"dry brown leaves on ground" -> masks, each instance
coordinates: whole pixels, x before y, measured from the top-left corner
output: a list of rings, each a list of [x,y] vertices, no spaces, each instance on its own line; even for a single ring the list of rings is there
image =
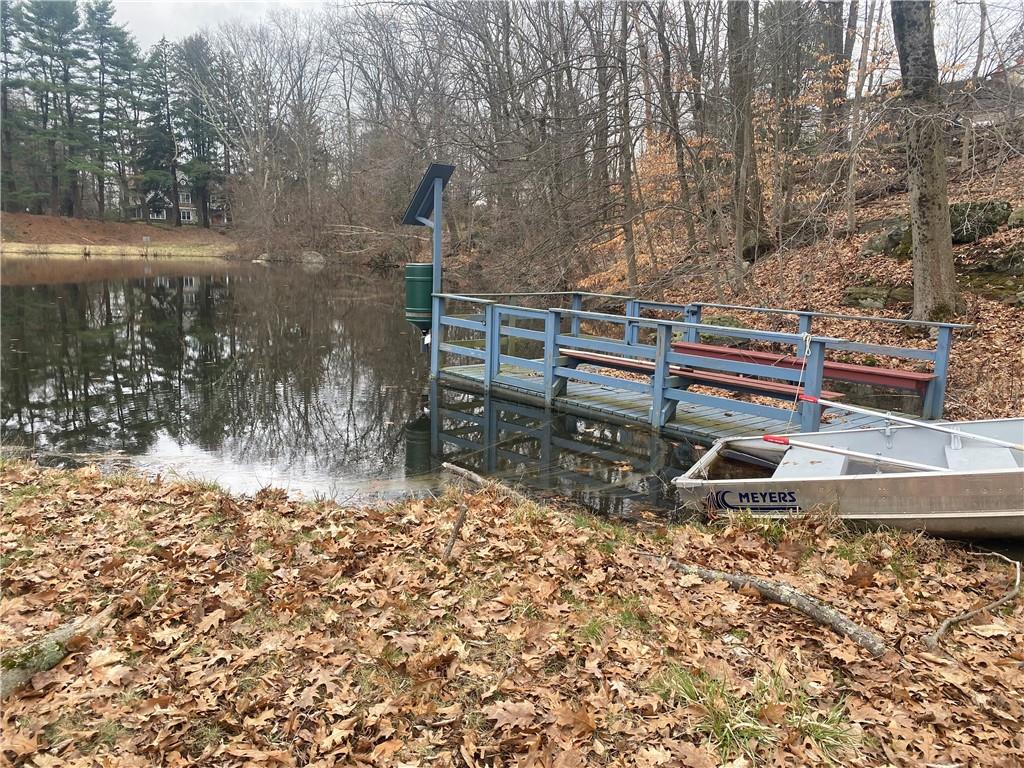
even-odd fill
[[[0,639],[9,648],[119,599],[127,606],[113,625],[4,704],[4,761],[31,766],[273,765],[670,766],[845,764],[850,765],[1019,765],[1024,761],[1023,619],[1017,606],[957,629],[943,641],[949,658],[924,652],[918,638],[952,612],[988,602],[1007,588],[1006,564],[908,535],[838,533],[819,521],[783,526],[749,521],[636,529],[532,506],[515,506],[493,494],[450,491],[440,499],[358,510],[293,501],[270,489],[252,498],[233,498],[214,488],[100,474],[91,468],[68,474],[10,461],[2,468],[4,598]],[[682,562],[775,578],[820,597],[884,636],[897,651],[880,660],[780,605],[681,575],[636,554],[638,549],[670,554]],[[460,504],[471,509],[450,567],[439,559]]]
[[[731,251],[696,259],[683,244],[680,223],[666,212],[652,217],[651,227],[661,269],[682,265],[689,274],[670,283],[659,282],[662,272],[653,269],[649,258],[640,253],[641,279],[653,284],[662,299],[683,304],[697,301],[875,316],[908,317],[912,309],[911,303],[893,302],[883,310],[852,308],[842,305],[844,290],[854,285],[912,286],[912,263],[884,256],[862,257],[859,249],[878,229],[851,236],[823,237],[812,244],[778,251],[758,261],[746,274],[738,288],[730,283]],[[972,292],[966,273],[959,278],[967,311],[955,321],[974,325],[974,329],[958,331],[955,335],[945,416],[956,419],[1019,416],[1024,408],[1024,305],[1010,303],[1016,290],[1024,290],[1024,278],[1006,278],[1018,287],[1001,300]],[[951,182],[950,196],[953,201],[1006,199],[1015,207],[1024,204],[1024,161],[1009,162],[997,176],[969,177]],[[814,332],[862,342],[934,348],[934,341],[927,336],[908,334],[900,327],[861,322],[815,321]],[[594,262],[606,267],[581,282],[582,289],[621,294],[626,283],[621,243],[611,242],[596,250]],[[1024,245],[1024,229],[1003,229],[972,244],[953,246],[960,271],[981,257]],[[907,218],[907,198],[904,193],[858,206],[857,219],[861,223],[877,222],[884,230],[892,217]],[[730,311],[734,318],[750,326],[796,332],[796,317],[778,323],[775,318]],[[874,364],[897,368],[912,367],[911,361],[880,357]],[[835,232],[846,226],[841,213],[833,221]]]

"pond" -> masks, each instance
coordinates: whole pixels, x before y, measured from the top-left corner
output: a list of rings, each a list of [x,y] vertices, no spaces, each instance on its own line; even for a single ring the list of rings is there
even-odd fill
[[[542,493],[571,496],[596,511],[628,515],[640,508],[672,508],[671,478],[693,462],[692,446],[653,437],[645,430],[613,426],[428,386],[428,362],[418,331],[404,321],[401,275],[296,264],[257,264],[211,260],[48,259],[4,260],[2,276],[2,441],[60,453],[125,454],[147,471],[216,482],[231,491],[251,493],[269,484],[312,498],[364,501],[427,492],[439,487],[439,462],[449,460],[481,473],[511,478]]]

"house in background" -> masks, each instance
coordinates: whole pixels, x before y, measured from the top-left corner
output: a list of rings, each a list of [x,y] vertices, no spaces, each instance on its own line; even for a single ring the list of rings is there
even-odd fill
[[[146,208],[149,212],[148,221],[168,222],[173,216],[174,206],[169,195],[161,191],[152,191],[143,198],[140,193],[133,194],[134,202],[128,209],[129,219],[135,221],[146,221]],[[202,220],[198,197],[184,175],[179,173],[178,188],[180,220],[183,225],[200,225]],[[218,190],[211,190],[209,209],[210,227],[219,227],[227,225],[230,221],[226,202]]]

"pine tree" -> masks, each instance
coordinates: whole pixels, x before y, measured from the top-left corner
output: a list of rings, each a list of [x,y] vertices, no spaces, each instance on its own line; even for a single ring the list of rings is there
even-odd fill
[[[88,56],[81,44],[81,30],[76,0],[27,0],[21,7],[19,32],[21,49],[28,69],[27,85],[34,95],[39,113],[37,133],[45,139],[50,174],[49,207],[51,215],[61,211],[72,216],[81,214],[81,198],[79,171],[83,160],[78,153],[83,142],[82,127],[79,120],[80,102],[85,90],[81,78]],[[60,203],[61,174],[66,174],[68,184],[65,190],[63,210]]]
[[[13,56],[16,39],[15,6],[7,0],[0,0],[0,57],[2,57],[2,80],[0,80],[0,133],[0,173],[3,177],[3,210],[11,212],[20,209],[19,201],[16,196],[17,191],[12,157],[13,135],[13,111],[10,104],[9,93],[15,71],[15,62]]]
[[[178,183],[179,153],[177,135],[175,130],[177,98],[171,87],[171,64],[172,48],[166,37],[162,39],[151,49],[144,68],[143,85],[144,110],[147,115],[142,131],[139,162],[142,173],[142,189],[145,196],[157,191],[171,199],[174,226],[181,226]]]
[[[179,111],[180,126],[190,160],[182,166],[196,199],[202,226],[209,229],[211,189],[222,177],[219,170],[216,134],[212,128],[206,100],[202,96],[202,89],[208,91],[214,68],[214,62],[207,38],[201,35],[191,35],[178,45],[175,65],[177,81],[189,84],[181,100]]]
[[[106,209],[107,157],[113,150],[110,122],[117,81],[115,73],[119,68],[135,65],[127,55],[128,37],[124,29],[114,23],[114,9],[112,0],[95,0],[85,7],[85,37],[95,61],[90,73],[91,98],[94,114],[92,137],[94,152],[94,170],[98,216],[103,219]]]

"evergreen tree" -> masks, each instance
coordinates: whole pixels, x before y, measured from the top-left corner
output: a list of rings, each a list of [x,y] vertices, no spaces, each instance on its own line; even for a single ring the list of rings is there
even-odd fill
[[[87,58],[87,52],[81,45],[81,28],[76,0],[27,0],[20,6],[20,44],[28,74],[26,84],[33,93],[38,111],[37,134],[45,139],[50,176],[49,197],[50,214],[61,212],[73,216],[81,214],[81,194],[78,174],[84,160],[78,154],[83,142],[82,126],[79,119],[80,103],[85,89],[81,79],[83,65]],[[60,200],[62,174],[68,178],[62,208]]]
[[[216,134],[212,128],[206,100],[200,94],[208,92],[214,69],[214,63],[208,40],[205,36],[197,34],[186,38],[178,45],[175,65],[177,81],[190,84],[180,101],[179,118],[185,146],[190,159],[183,167],[194,195],[202,226],[206,228],[210,227],[210,203],[212,186],[220,181],[222,176],[219,170]]]
[[[143,85],[143,106],[147,115],[142,131],[139,164],[142,175],[142,189],[145,196],[157,191],[170,198],[174,226],[181,226],[178,176],[179,164],[179,147],[175,129],[176,121],[177,94],[172,90],[171,81],[172,75],[171,64],[172,48],[166,38],[162,38],[150,51],[144,70]]]
[[[0,144],[0,172],[3,177],[3,211],[15,211],[20,209],[14,172],[12,153],[13,139],[13,110],[10,103],[10,90],[12,89],[16,63],[13,56],[16,39],[15,6],[7,0],[0,0],[0,57],[2,57],[2,78],[0,82]]]
[[[92,140],[94,151],[94,170],[98,216],[103,219],[106,208],[107,165],[109,155],[114,151],[111,120],[119,71],[136,64],[129,55],[127,34],[123,28],[114,23],[114,9],[112,0],[95,0],[85,7],[85,39],[95,61],[90,73],[91,101],[94,114]]]

